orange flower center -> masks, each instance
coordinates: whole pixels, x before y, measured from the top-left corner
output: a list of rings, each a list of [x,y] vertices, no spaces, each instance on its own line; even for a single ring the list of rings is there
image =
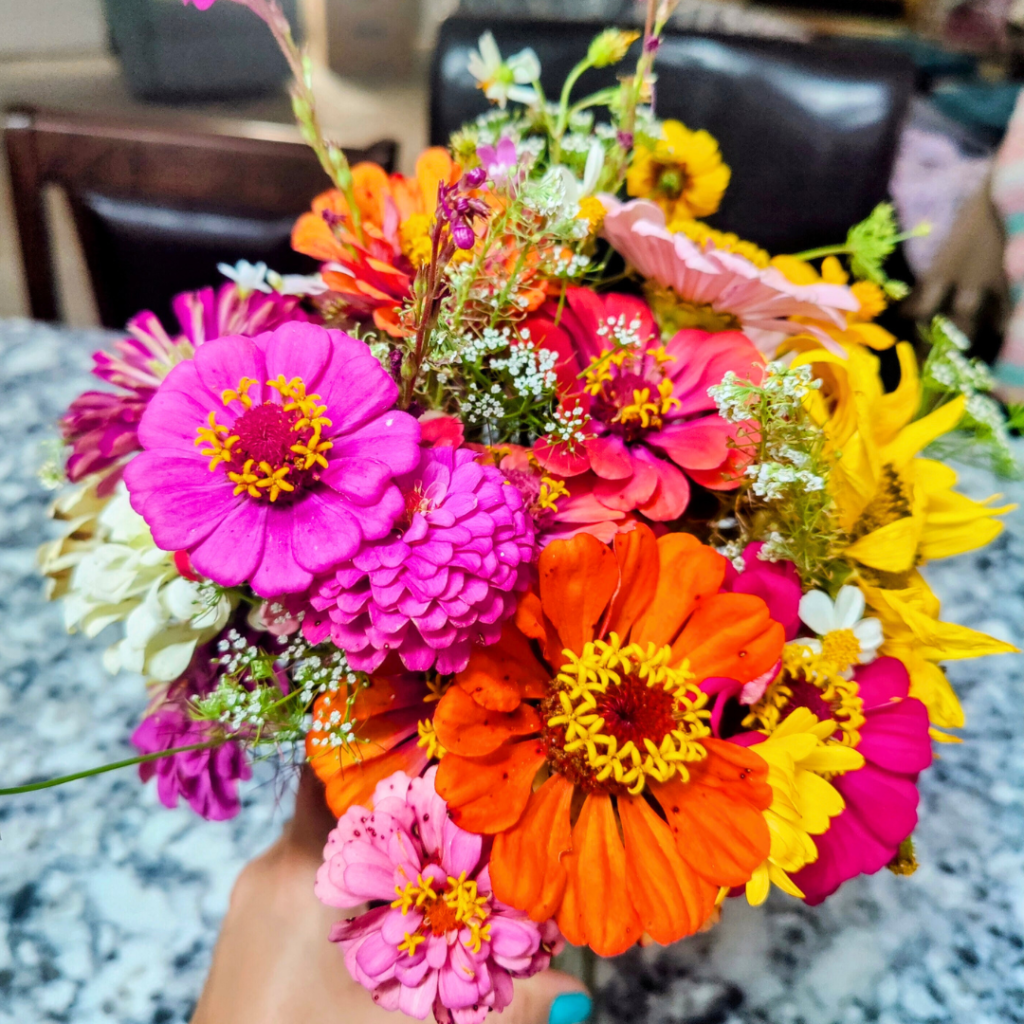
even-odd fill
[[[463,871],[458,878],[448,876],[444,891],[434,891],[434,877],[418,875],[416,881],[395,889],[397,897],[390,906],[400,908],[404,917],[414,909],[421,911],[422,919],[418,927],[407,933],[397,948],[412,957],[428,934],[440,936],[468,928],[471,940],[466,944],[474,952],[479,952],[482,942],[490,939],[490,926],[486,922],[490,915],[489,896],[479,894],[476,881],[467,879]]]
[[[326,410],[317,394],[306,394],[304,381],[297,377],[288,382],[280,375],[266,384],[280,393],[281,403],[267,401],[255,406],[248,392],[257,381],[243,376],[236,389],[226,389],[221,396],[224,407],[235,401],[244,406],[244,411],[229,428],[219,423],[214,412],[210,413],[207,425],[198,427],[196,445],[205,445],[201,454],[210,457],[209,470],[215,473],[222,464],[229,480],[235,484],[235,495],[245,493],[257,501],[274,503],[280,499],[291,500],[320,478],[320,470],[328,466],[326,454],[333,446],[332,441],[322,439],[322,429],[332,424],[323,414]]]

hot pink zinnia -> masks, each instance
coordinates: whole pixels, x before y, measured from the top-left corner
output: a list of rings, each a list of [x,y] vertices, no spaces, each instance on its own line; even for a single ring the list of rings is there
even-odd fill
[[[502,622],[515,612],[517,593],[528,585],[530,563],[535,553],[534,528],[520,492],[493,467],[479,464],[475,451],[445,447],[424,449],[417,469],[396,481],[404,498],[404,513],[389,536],[366,545],[317,583],[303,625],[305,636],[315,644],[329,638],[346,653],[352,667],[373,672],[393,650],[410,670],[423,671],[434,666],[444,674],[465,669],[473,643],[494,643],[500,635]]]
[[[399,389],[364,344],[345,334],[306,323],[290,323],[255,338],[226,337],[199,346],[194,359],[175,366],[151,400],[140,425],[139,436],[146,450],[131,461],[124,473],[133,506],[145,519],[159,548],[187,551],[196,571],[227,587],[248,581],[259,595],[270,597],[306,589],[314,577],[355,554],[364,541],[384,538],[406,505],[392,478],[413,469],[419,458],[419,426],[414,418],[393,408]]]
[[[823,331],[805,323],[792,322],[791,317],[806,317],[844,327],[845,313],[857,311],[861,305],[846,286],[828,284],[794,285],[775,267],[760,268],[739,253],[716,249],[711,243],[699,245],[683,234],[668,231],[663,210],[648,200],[634,200],[623,203],[611,196],[601,195],[606,211],[602,234],[621,255],[646,278],[671,289],[682,300],[736,321],[761,351],[770,356],[787,335],[814,333],[825,346],[842,355],[842,349]]]
[[[181,334],[172,338],[154,313],[146,310],[131,319],[126,327],[130,336],[114,343],[112,352],[98,351],[93,354],[93,374],[119,388],[117,392],[88,391],[73,401],[60,423],[62,435],[73,448],[65,469],[73,483],[92,473],[106,473],[96,490],[101,497],[111,493],[121,478],[126,457],[139,450],[138,425],[147,403],[173,366],[193,356],[196,348],[209,339],[231,334],[250,336],[272,329],[289,320],[309,320],[295,296],[242,292],[231,282],[214,293],[213,287],[180,294],[171,301],[181,327]]]
[[[606,507],[625,512],[636,509],[652,520],[669,521],[681,515],[691,498],[688,477],[705,486],[722,490],[738,487],[742,475],[737,449],[730,444],[738,428],[718,415],[707,391],[730,370],[747,380],[763,366],[763,358],[746,336],[738,332],[681,331],[662,344],[650,310],[642,301],[629,295],[598,295],[586,288],[570,288],[560,315],[551,303],[540,316],[526,322],[538,346],[558,352],[556,369],[563,398],[560,425],[534,447],[540,462],[565,477],[591,469],[599,479],[592,490],[595,498]]]
[[[832,820],[828,832],[814,837],[820,857],[795,874],[793,880],[805,894],[807,903],[814,905],[821,902],[847,880],[859,874],[872,874],[888,864],[917,825],[918,774],[932,763],[928,714],[922,702],[908,696],[909,676],[904,664],[893,657],[881,657],[854,670],[865,719],[857,749],[867,761],[863,768],[840,775],[830,781],[845,799],[846,808]]]
[[[545,968],[564,943],[553,921],[540,925],[497,900],[491,892],[484,837],[461,830],[449,819],[444,801],[434,792],[435,767],[420,779],[399,772],[377,784],[372,809],[350,807],[330,835],[316,882],[316,895],[329,907],[354,907],[368,901],[377,905],[361,916],[335,925],[329,937],[342,946],[347,968],[382,1007],[424,1020],[432,1009],[439,1024],[480,1024],[491,1010],[502,1011],[513,999],[512,977],[527,977]]]

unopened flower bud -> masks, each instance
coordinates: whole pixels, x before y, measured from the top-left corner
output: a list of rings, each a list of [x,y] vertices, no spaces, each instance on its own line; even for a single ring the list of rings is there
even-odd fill
[[[487,173],[483,167],[476,167],[466,172],[463,176],[462,181],[466,188],[472,189],[479,188],[486,179]]]
[[[589,46],[587,58],[591,65],[598,68],[616,64],[623,59],[634,41],[639,38],[640,33],[636,31],[629,31],[616,28],[608,28],[595,37]]]

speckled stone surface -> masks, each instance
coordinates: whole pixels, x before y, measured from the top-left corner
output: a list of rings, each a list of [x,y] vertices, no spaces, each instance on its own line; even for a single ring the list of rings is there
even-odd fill
[[[641,949],[599,966],[604,1020],[658,1024],[860,1024],[1019,1024],[1024,1021],[1024,687],[1020,655],[950,666],[969,718],[962,747],[947,746],[922,782],[922,821],[915,836],[922,868],[909,880],[883,873],[853,881],[818,909],[776,895],[758,911],[730,900],[718,928],[670,949]],[[231,823],[205,823],[183,807],[168,812],[130,769],[0,801],[0,1024],[68,1021],[77,1024],[168,1024],[187,1020],[203,979],[230,888],[243,863],[270,844],[288,813],[290,780],[265,763],[243,790],[244,812]],[[53,776],[131,756],[128,737],[147,701],[138,676],[107,677],[99,662],[107,639],[65,635],[59,607],[43,602],[34,551],[52,529],[44,513],[50,497],[35,481],[40,442],[53,435],[53,421],[88,382],[89,353],[105,340],[100,332],[66,332],[23,322],[0,323],[0,786]],[[985,551],[928,567],[929,578],[943,600],[946,617],[1021,644],[1024,619],[1024,516],[1017,512],[1002,537]],[[986,472],[964,470],[963,489],[978,498],[999,489],[1024,502],[1023,485],[996,483]]]

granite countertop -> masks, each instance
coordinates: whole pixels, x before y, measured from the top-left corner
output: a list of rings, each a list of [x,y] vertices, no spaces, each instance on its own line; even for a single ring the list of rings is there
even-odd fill
[[[922,778],[921,824],[914,836],[921,867],[912,878],[898,878],[885,871],[850,882],[820,908],[810,908],[777,892],[758,910],[731,899],[718,928],[668,949],[635,950],[598,966],[606,1021],[693,1024],[860,1024],[1024,1024],[1024,682],[1020,655],[950,665],[968,717],[962,746],[943,746],[940,759]],[[169,812],[131,768],[0,802],[0,1024],[70,1021],[76,1024],[169,1024],[187,1020],[201,985],[232,884],[243,863],[270,844],[289,812],[292,778],[264,762],[243,790],[243,814],[228,823],[205,823],[184,806]],[[146,691],[136,675],[107,676],[99,661],[108,640],[66,636],[59,606],[44,603],[35,566],[35,548],[53,530],[44,513],[51,496],[35,481],[41,442],[53,435],[53,421],[88,383],[89,354],[106,338],[100,331],[65,331],[25,321],[0,322],[0,786],[64,774],[133,755],[127,739],[146,705]],[[944,617],[1022,644],[1024,628],[1024,515],[1019,510],[990,548],[928,567],[927,575],[944,604]],[[999,490],[1024,503],[1024,485],[996,481],[985,471],[964,469],[961,486],[975,498]]]

